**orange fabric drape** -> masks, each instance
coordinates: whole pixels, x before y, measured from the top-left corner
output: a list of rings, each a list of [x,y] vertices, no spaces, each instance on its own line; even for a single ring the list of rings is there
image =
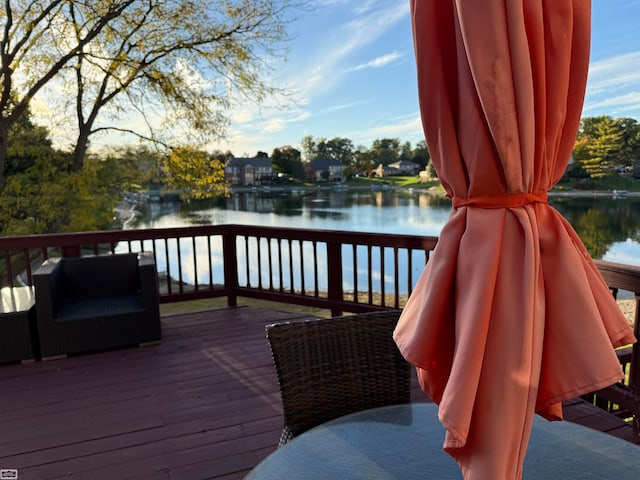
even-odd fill
[[[466,480],[520,479],[535,411],[550,419],[562,419],[561,401],[612,384],[623,376],[613,348],[636,341],[632,332],[577,234],[558,212],[546,203],[546,192],[560,179],[567,165],[579,125],[588,68],[590,33],[590,0],[411,0],[420,105],[425,134],[434,165],[454,207],[434,252],[406,306],[393,336],[403,354],[416,368],[422,388],[439,406],[439,417],[446,430],[444,449],[456,459]]]

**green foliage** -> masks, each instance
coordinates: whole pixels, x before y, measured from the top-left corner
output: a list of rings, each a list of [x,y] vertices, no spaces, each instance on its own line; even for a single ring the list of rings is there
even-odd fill
[[[274,168],[277,172],[281,173],[299,180],[303,180],[305,177],[304,169],[301,160],[301,155],[300,151],[290,146],[287,146],[274,149],[271,156],[271,160]]]
[[[87,162],[82,172],[70,172],[70,158],[66,155],[55,152],[34,159],[33,164],[23,172],[8,177],[6,187],[0,195],[0,235],[21,235],[98,230],[109,228],[113,225],[113,212],[117,198],[102,181],[98,162]]]
[[[400,141],[396,138],[384,138],[386,139],[375,140],[373,143],[371,148],[376,158],[378,163],[386,166],[399,160],[400,154]]]
[[[422,141],[417,142],[415,147],[412,152],[410,160],[420,165],[423,170],[430,162],[430,155],[425,140],[420,140]],[[431,176],[437,177],[437,174]],[[432,163],[430,167],[433,167]]]
[[[395,138],[375,139],[369,149],[363,146],[355,148],[351,140],[343,137],[337,137],[331,140],[323,138],[314,139],[311,135],[304,137],[301,142],[303,157],[308,161],[318,158],[331,158],[339,161],[348,168],[346,171],[348,175],[367,175],[380,164],[387,165],[400,160],[407,160],[415,162],[423,168],[428,164],[430,157],[425,140],[417,142],[416,147],[412,148],[410,141],[401,144],[399,139]]]
[[[640,127],[635,120],[626,118],[616,119],[609,116],[583,117],[574,149],[574,159],[578,167],[582,169],[591,179],[600,179],[608,176],[615,175],[616,168],[632,167],[639,157],[640,151]]]
[[[70,155],[56,150],[51,146],[47,130],[32,123],[28,109],[18,121],[12,125],[7,162],[9,167],[6,186],[0,194],[0,235],[20,235],[99,230],[114,227],[113,211],[119,199],[119,189],[144,180],[143,158],[148,157],[152,154],[144,149],[122,153],[122,158],[108,157],[105,161],[89,157],[79,172],[72,171]]]
[[[227,185],[224,174],[224,164],[207,153],[189,146],[184,146],[173,149],[165,159],[164,168],[166,176],[166,186],[177,191],[182,199],[201,199],[225,194]]]
[[[301,143],[305,159],[309,161],[319,158],[328,158],[337,160],[346,166],[352,164],[354,157],[354,146],[350,139],[342,137],[336,137],[332,139],[321,138],[315,139],[311,136],[307,136],[303,138]]]
[[[136,148],[126,148],[117,150],[109,154],[102,162],[101,166],[102,176],[107,184],[113,185],[124,191],[134,192],[148,189],[152,185],[156,185],[163,182],[163,176],[162,165],[165,157],[158,151],[150,149],[144,145]]]
[[[431,179],[432,178],[438,178],[438,175],[434,165],[430,160],[426,168],[426,169]]]
[[[373,169],[377,166],[376,159],[374,152],[370,150],[363,150],[365,149],[356,151],[354,156],[355,160],[353,169],[354,173],[366,175],[368,176]]]
[[[228,122],[225,111],[238,96],[260,103],[267,98],[285,100],[287,92],[271,84],[268,66],[285,57],[289,15],[293,8],[304,4],[306,0],[219,0],[215,2],[173,1],[103,0],[97,2],[49,0],[35,1],[17,0],[5,3],[2,13],[0,73],[0,192],[3,188],[6,170],[6,134],[33,98],[54,80],[61,82],[63,91],[49,107],[58,114],[58,125],[76,133],[72,166],[75,171],[81,171],[91,136],[106,130],[116,130],[167,146],[177,138],[193,145],[224,136]],[[136,111],[142,121],[123,123],[118,120]]]
[[[52,148],[47,129],[36,125],[32,123],[30,111],[28,108],[17,118],[15,123],[11,125],[7,138],[7,152],[6,175],[21,173],[33,165],[36,158],[44,156],[52,152]]]

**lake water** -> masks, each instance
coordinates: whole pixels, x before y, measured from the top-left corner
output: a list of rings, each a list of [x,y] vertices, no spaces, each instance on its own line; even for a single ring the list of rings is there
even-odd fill
[[[404,234],[438,236],[451,211],[451,204],[448,199],[417,191],[374,191],[358,189],[348,189],[344,191],[323,190],[300,192],[273,192],[237,193],[228,198],[182,204],[178,203],[155,203],[144,206],[139,217],[128,225],[129,228],[165,228],[213,224],[238,224]],[[551,196],[549,202],[573,225],[593,257],[617,262],[640,265],[640,197],[614,198],[608,195],[586,195],[581,197]]]

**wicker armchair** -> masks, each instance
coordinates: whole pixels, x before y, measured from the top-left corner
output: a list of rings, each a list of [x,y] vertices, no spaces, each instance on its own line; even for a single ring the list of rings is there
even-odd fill
[[[158,292],[158,279],[153,256],[133,253],[96,256],[68,257],[47,260],[33,275],[35,288],[37,320],[42,358],[134,345],[159,342],[161,338]]]
[[[279,383],[285,424],[279,443],[280,447],[294,437],[319,424],[350,413],[377,407],[410,402],[410,366],[400,354],[392,338],[392,334],[401,311],[395,310],[324,319],[266,325],[266,333],[271,349]]]

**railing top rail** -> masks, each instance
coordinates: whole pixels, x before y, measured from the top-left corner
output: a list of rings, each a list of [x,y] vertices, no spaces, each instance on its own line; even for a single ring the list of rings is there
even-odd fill
[[[640,266],[619,263],[601,260],[594,260],[600,272],[609,286],[633,292],[640,295]]]
[[[121,230],[33,235],[21,236],[0,237],[0,249],[9,250],[20,250],[26,248],[43,248],[53,246],[70,246],[97,243],[112,243],[120,241],[130,241],[232,234],[250,236],[309,241],[318,241],[413,248],[422,248],[426,250],[431,250],[435,247],[438,237],[432,236],[406,235],[330,230],[283,227],[253,226],[231,224],[223,225],[197,226],[157,229]],[[349,242],[345,242],[345,237],[349,237]]]

